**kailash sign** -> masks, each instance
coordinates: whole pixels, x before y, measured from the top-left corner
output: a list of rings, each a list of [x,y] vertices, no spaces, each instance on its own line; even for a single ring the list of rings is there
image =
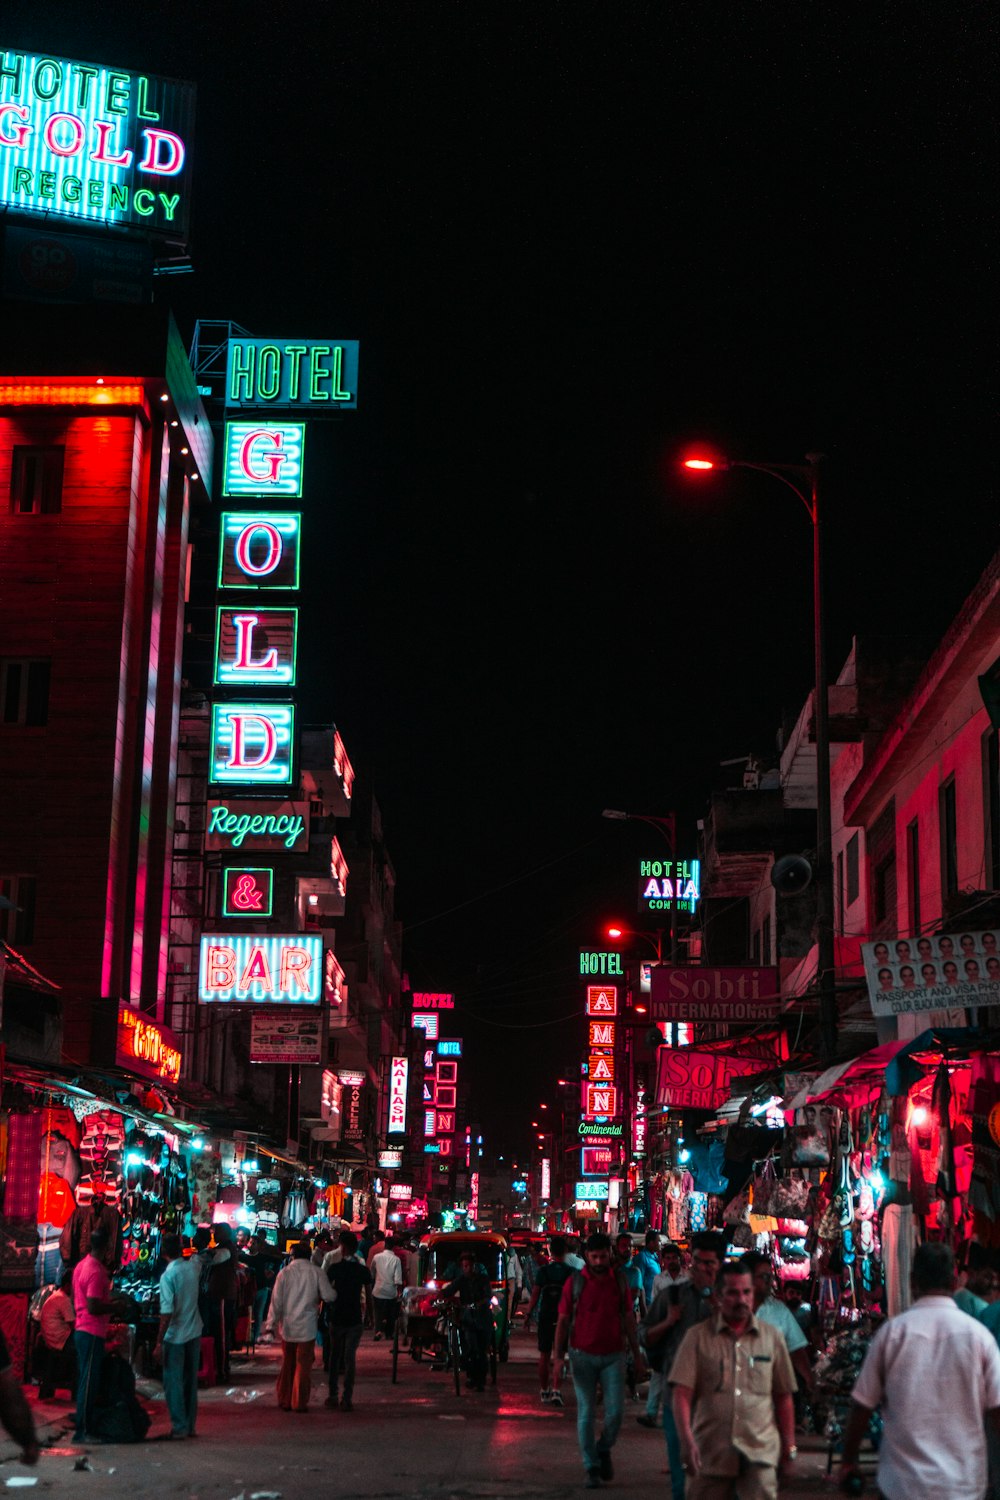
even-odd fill
[[[52,215],[101,225],[123,227],[183,242],[188,230],[191,190],[190,145],[194,119],[195,87],[190,83],[26,51],[0,51],[0,203],[15,211]]]

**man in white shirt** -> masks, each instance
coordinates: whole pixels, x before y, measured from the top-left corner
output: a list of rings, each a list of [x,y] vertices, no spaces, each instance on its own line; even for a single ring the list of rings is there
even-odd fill
[[[783,1335],[797,1377],[806,1391],[811,1390],[813,1382],[812,1366],[809,1357],[809,1342],[799,1323],[785,1302],[774,1296],[774,1271],[770,1258],[759,1252],[750,1252],[741,1258],[740,1263],[751,1271],[754,1287],[754,1309],[758,1320],[769,1323]]]
[[[676,1244],[669,1242],[661,1250],[661,1271],[654,1277],[652,1285],[652,1295],[649,1306],[659,1292],[669,1287],[681,1285],[689,1280],[688,1272],[684,1269],[682,1252]]]
[[[389,1238],[382,1249],[371,1258],[369,1266],[373,1282],[372,1298],[374,1306],[375,1341],[379,1341],[385,1333],[389,1338],[393,1335],[403,1284],[402,1265],[393,1248],[394,1240]]]
[[[507,1253],[506,1268],[507,1297],[508,1327],[512,1326],[518,1305],[521,1299],[523,1288],[523,1271],[520,1260],[513,1246],[509,1244]]]
[[[949,1246],[936,1242],[922,1244],[914,1254],[911,1278],[914,1306],[887,1321],[875,1334],[852,1393],[852,1405],[845,1436],[842,1463],[842,1480],[858,1475],[858,1454],[874,1408],[882,1407],[884,1431],[879,1453],[878,1486],[886,1500],[982,1500],[987,1488],[987,1455],[984,1418],[1000,1426],[1000,1351],[988,1329],[956,1307],[953,1296],[956,1285],[954,1258]]]
[[[195,1437],[200,1347],[203,1325],[199,1309],[201,1266],[198,1256],[183,1259],[180,1237],[176,1233],[163,1236],[161,1252],[167,1264],[159,1283],[160,1321],[153,1357],[162,1361],[164,1393],[171,1422],[171,1437],[176,1438]]]
[[[336,1294],[325,1272],[311,1263],[309,1242],[304,1240],[293,1248],[291,1261],[279,1274],[274,1284],[268,1317],[268,1328],[280,1328],[282,1343],[282,1363],[277,1384],[278,1403],[282,1410],[307,1411],[311,1386],[311,1370],[314,1361],[320,1299],[329,1303],[335,1302]]]

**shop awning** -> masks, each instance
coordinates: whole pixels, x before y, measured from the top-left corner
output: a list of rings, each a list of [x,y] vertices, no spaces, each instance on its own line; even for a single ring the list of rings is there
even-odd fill
[[[906,1044],[897,1040],[882,1045],[848,1061],[835,1064],[823,1072],[811,1083],[797,1092],[785,1105],[786,1115],[809,1103],[834,1099],[838,1102],[853,1103],[852,1094],[864,1095],[865,1100],[874,1083],[881,1086],[888,1064]]]

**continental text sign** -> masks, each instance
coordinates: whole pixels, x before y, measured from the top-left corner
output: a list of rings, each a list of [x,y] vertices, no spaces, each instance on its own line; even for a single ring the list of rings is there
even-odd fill
[[[695,1021],[706,1022],[724,1021],[745,1022],[773,1020],[781,1006],[778,970],[774,968],[726,968],[653,966],[651,970],[650,1019],[657,1022]]]
[[[190,148],[195,102],[194,84],[29,52],[0,50],[0,202],[17,211],[56,215],[85,222],[133,228],[183,242],[187,235],[191,193]]]

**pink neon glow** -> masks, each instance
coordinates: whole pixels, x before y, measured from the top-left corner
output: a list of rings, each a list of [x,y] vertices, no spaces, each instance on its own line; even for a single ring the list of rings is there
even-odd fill
[[[287,461],[288,454],[282,451],[283,434],[280,430],[256,429],[246,435],[239,448],[239,462],[244,475],[250,481],[273,484],[278,482],[281,465]],[[255,446],[262,440],[269,440],[272,446],[270,452],[258,453],[262,468],[255,468],[253,464]]]
[[[0,145],[22,146],[26,138],[33,133],[33,127],[24,125],[14,125],[14,135],[7,135],[3,128],[4,122],[8,115],[14,115],[22,121],[26,121],[29,114],[28,106],[19,106],[13,103],[7,102],[0,105]]]
[[[130,166],[133,159],[133,152],[128,148],[119,156],[114,155],[109,149],[109,138],[116,127],[114,122],[108,121],[94,121],[93,128],[98,137],[98,143],[96,149],[90,153],[90,160],[102,164],[111,165]]]
[[[270,764],[274,759],[277,752],[277,733],[272,721],[260,715],[234,711],[226,715],[232,725],[232,748],[230,757],[226,764],[227,769],[244,770],[260,769]],[[245,739],[245,730],[249,724],[258,724],[263,731],[264,745],[258,759],[249,759],[246,752]]]
[[[84,123],[78,116],[58,111],[49,117],[43,129],[43,142],[53,154],[64,157],[76,155],[82,150],[86,135]],[[67,146],[59,145],[54,136],[55,126],[67,121],[74,129],[74,138],[71,144]]]
[[[235,548],[235,556],[237,564],[243,572],[252,577],[265,576],[276,569],[281,559],[283,548],[282,538],[276,527],[267,522],[259,521],[246,526],[238,537]],[[264,534],[269,544],[268,552],[262,563],[256,565],[252,560],[250,550],[254,538],[260,533]]]
[[[185,160],[185,147],[183,141],[173,133],[160,129],[150,127],[144,130],[146,141],[146,153],[138,165],[139,170],[161,175],[175,175],[181,171]],[[161,147],[166,149],[161,154]]]
[[[260,625],[260,614],[233,615],[233,624],[236,634],[236,649],[232,669],[243,671],[274,671],[277,667],[279,654],[277,648],[271,648],[262,659],[254,660],[252,656],[254,630]]]
[[[143,404],[143,386],[135,383],[108,385],[69,383],[18,381],[0,381],[0,405],[10,406],[31,405],[62,406],[114,405],[121,406],[138,406]]]

